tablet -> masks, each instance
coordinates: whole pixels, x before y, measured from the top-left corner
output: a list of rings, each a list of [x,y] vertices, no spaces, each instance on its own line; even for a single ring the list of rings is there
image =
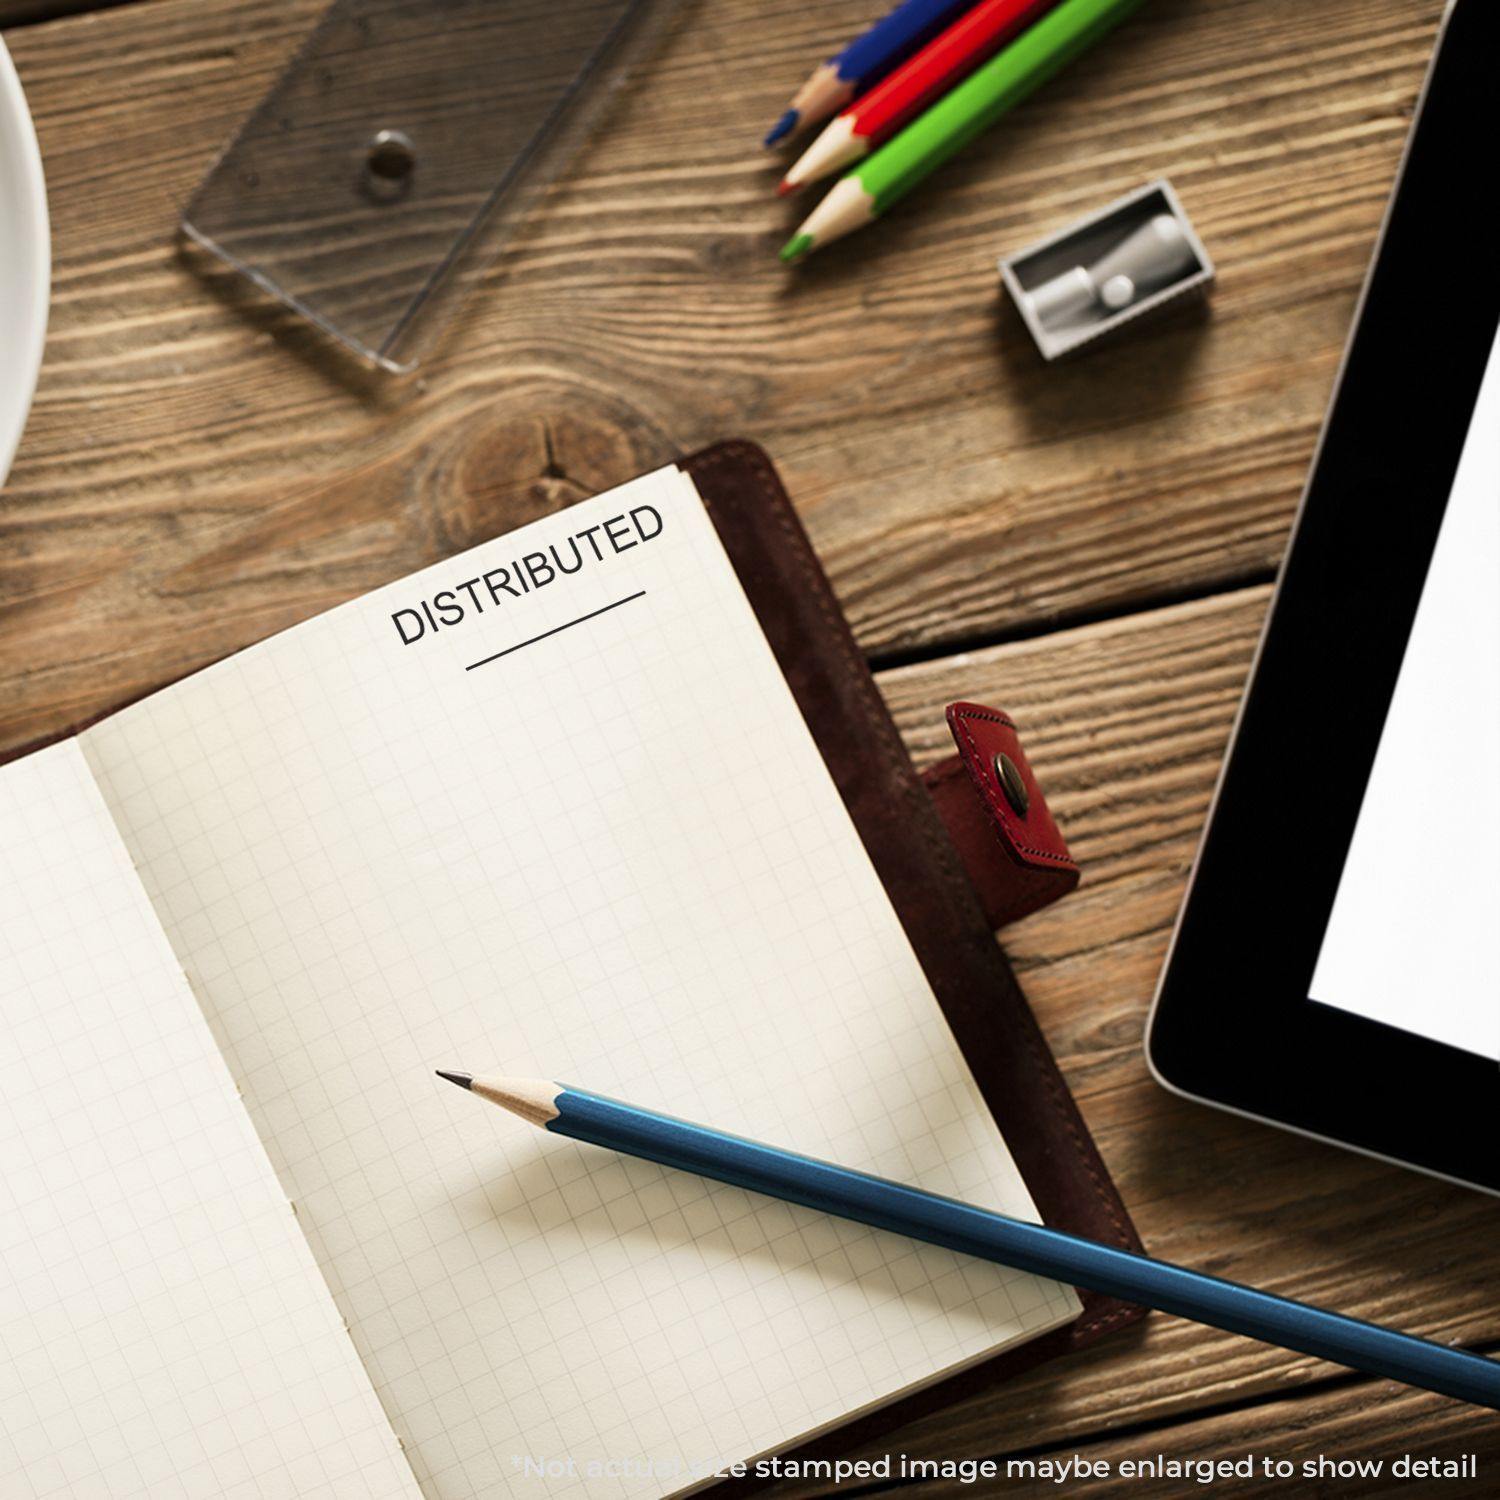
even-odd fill
[[[1500,1191],[1500,594],[1500,277],[1480,227],[1496,212],[1494,70],[1500,59],[1500,8],[1486,0],[1457,0],[1449,12],[1363,297],[1148,1026],[1147,1055],[1159,1081],[1179,1093],[1491,1191]]]

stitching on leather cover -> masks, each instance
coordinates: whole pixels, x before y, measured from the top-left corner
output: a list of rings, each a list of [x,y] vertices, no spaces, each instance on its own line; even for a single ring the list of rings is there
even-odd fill
[[[1103,1332],[1113,1324],[1136,1321],[1140,1316],[1142,1309],[1139,1304],[1119,1303],[1108,1312],[1086,1320],[1081,1318],[1077,1325],[1080,1335],[1090,1335]]]
[[[989,795],[986,790],[983,799],[1001,825],[1009,832],[1016,847],[1026,853],[1071,868],[1076,868],[1076,862],[1051,850],[1026,842],[1018,835],[1017,826],[1005,811],[999,800]],[[970,718],[980,722],[997,722],[1014,731],[1015,726],[1007,717],[991,711],[967,714],[958,710],[954,715],[966,744],[977,762],[980,758],[980,750],[965,722]],[[1000,833],[992,829],[999,840]]]

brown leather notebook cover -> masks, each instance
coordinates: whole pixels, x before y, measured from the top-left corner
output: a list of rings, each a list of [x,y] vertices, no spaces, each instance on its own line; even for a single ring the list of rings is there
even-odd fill
[[[926,790],[923,786],[768,455],[753,443],[731,440],[680,461],[692,476],[763,629],[972,1071],[1046,1223],[1110,1244],[1139,1250],[1139,1240]],[[912,1402],[927,1410],[982,1382],[986,1385],[1088,1342],[1143,1315],[1143,1309],[1082,1291],[1083,1313],[1073,1322],[812,1441],[823,1452],[914,1414]]]

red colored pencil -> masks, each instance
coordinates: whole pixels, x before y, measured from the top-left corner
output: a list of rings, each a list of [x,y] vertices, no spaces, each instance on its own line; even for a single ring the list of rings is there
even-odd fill
[[[1057,0],[983,0],[867,93],[836,116],[786,174],[777,190],[784,195],[861,159],[1054,5]]]

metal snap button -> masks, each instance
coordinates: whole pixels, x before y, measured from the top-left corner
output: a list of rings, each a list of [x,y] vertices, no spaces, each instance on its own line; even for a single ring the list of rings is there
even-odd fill
[[[1017,815],[1024,818],[1029,808],[1029,793],[1021,773],[1013,761],[1004,752],[996,752],[993,761],[994,771],[1007,801]]]

